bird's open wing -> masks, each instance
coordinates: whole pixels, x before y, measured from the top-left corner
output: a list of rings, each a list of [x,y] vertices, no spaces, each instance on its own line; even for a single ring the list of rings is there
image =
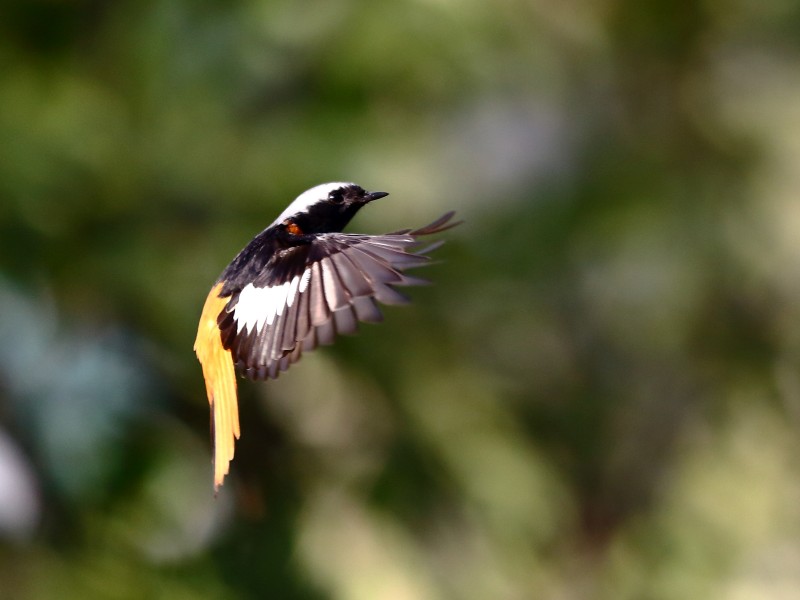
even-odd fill
[[[405,270],[425,264],[429,259],[426,254],[439,246],[441,241],[418,251],[419,237],[438,233],[456,225],[451,211],[424,228],[381,235],[365,235],[336,233],[320,234],[312,243],[289,249],[267,265],[253,281],[231,296],[217,318],[223,347],[229,351],[238,368],[251,379],[275,378],[308,351],[320,344],[331,344],[337,334],[356,333],[359,321],[374,322],[383,319],[375,300],[384,304],[403,304],[409,300],[394,287],[425,282],[405,274]]]

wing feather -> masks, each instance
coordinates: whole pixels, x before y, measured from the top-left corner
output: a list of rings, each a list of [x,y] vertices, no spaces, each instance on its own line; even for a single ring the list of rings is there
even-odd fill
[[[366,276],[352,261],[348,256],[346,250],[338,253],[331,255],[331,259],[335,265],[342,282],[351,298],[358,298],[372,295],[372,289]]]
[[[330,311],[337,311],[345,307],[349,306],[349,299],[346,288],[341,280],[332,260],[329,256],[325,256],[320,262],[325,297]]]
[[[383,316],[373,297],[359,297],[353,299],[353,308],[359,321],[370,323],[378,323],[383,320]]]
[[[343,308],[334,312],[333,314],[336,333],[343,335],[355,334],[358,329],[358,323],[352,307],[348,305]]]
[[[319,234],[301,251],[288,251],[279,259],[290,264],[267,264],[254,280],[255,289],[246,294],[234,293],[228,306],[219,316],[223,347],[230,350],[237,367],[248,377],[254,379],[274,378],[300,359],[303,353],[334,342],[336,335],[356,333],[359,322],[381,322],[382,314],[377,304],[406,304],[410,300],[394,287],[425,284],[425,280],[410,276],[404,271],[430,263],[427,252],[439,246],[438,242],[418,252],[419,237],[434,234],[454,226],[451,212],[423,228],[375,236],[338,233]],[[244,322],[258,326],[248,328],[241,326]]]
[[[287,332],[286,340],[286,344],[292,344],[296,346],[298,342],[302,342],[308,335],[311,329],[311,321],[309,305],[311,294],[307,291],[300,294],[296,311],[296,330],[292,336],[292,332]]]
[[[316,333],[316,341],[318,345],[332,345],[335,339],[336,332],[333,317],[316,328],[315,335]]]
[[[322,270],[319,262],[315,262],[311,268],[309,307],[310,322],[315,327],[319,327],[329,320],[330,314],[329,306],[325,297],[323,285]]]

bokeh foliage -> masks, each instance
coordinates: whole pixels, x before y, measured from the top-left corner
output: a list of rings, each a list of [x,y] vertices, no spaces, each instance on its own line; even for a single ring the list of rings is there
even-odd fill
[[[796,598],[800,588],[800,7],[789,1],[458,1],[374,2],[30,0],[0,6],[0,512],[0,599],[216,598],[381,599],[587,598],[597,599]],[[240,385],[243,433],[230,479],[217,498],[212,495],[208,417],[202,381],[191,347],[202,300],[226,261],[302,190],[327,180],[349,180],[393,194],[358,216],[351,229],[378,232],[420,225],[453,208],[465,219],[425,273],[436,285],[412,290],[412,307],[386,310],[386,322],[308,356],[277,382]]]

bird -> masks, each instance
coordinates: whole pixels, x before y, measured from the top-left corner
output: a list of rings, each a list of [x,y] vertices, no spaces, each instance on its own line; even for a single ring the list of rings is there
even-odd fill
[[[387,305],[406,304],[410,300],[395,287],[428,283],[404,272],[429,262],[428,253],[442,245],[441,239],[419,250],[419,238],[439,233],[458,225],[451,210],[424,227],[377,235],[341,232],[363,206],[389,195],[385,192],[369,192],[355,183],[333,182],[315,186],[299,195],[268,227],[259,233],[235,256],[213,285],[202,308],[194,349],[201,366],[211,413],[213,448],[214,491],[218,490],[227,476],[240,432],[236,372],[251,380],[275,379],[306,352],[333,343],[337,334],[356,334],[359,322],[374,323],[383,320],[377,302]]]

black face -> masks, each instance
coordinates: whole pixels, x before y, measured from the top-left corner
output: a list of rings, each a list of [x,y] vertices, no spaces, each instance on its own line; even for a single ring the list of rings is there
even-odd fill
[[[349,185],[331,191],[326,198],[309,207],[307,211],[295,216],[291,219],[298,229],[304,234],[310,234],[336,232],[341,232],[362,206],[376,199],[386,196],[385,192],[377,192],[371,193],[356,185]]]

